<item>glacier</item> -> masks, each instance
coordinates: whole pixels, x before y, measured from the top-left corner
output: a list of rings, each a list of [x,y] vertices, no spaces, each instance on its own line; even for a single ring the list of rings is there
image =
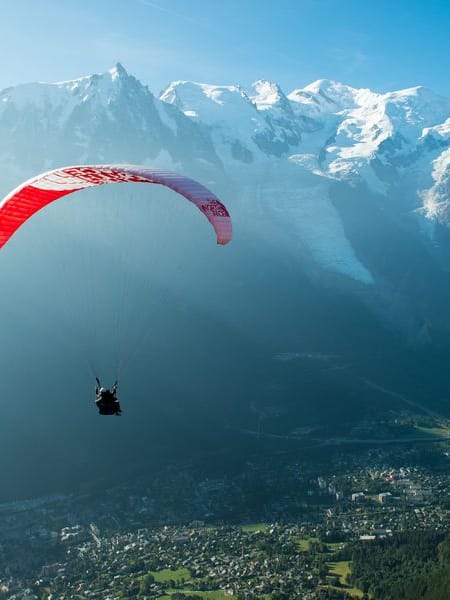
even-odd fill
[[[277,83],[260,79],[247,89],[239,85],[217,85],[184,81],[173,81],[157,97],[118,63],[107,72],[56,83],[31,83],[5,89],[0,94],[0,157],[5,170],[0,184],[2,191],[39,171],[67,164],[94,162],[135,162],[173,169],[196,175],[220,187],[231,183],[235,192],[233,209],[245,228],[264,229],[266,237],[297,252],[299,261],[313,260],[324,273],[334,273],[364,285],[373,285],[378,275],[350,240],[330,190],[339,183],[387,198],[398,197],[398,218],[432,239],[435,223],[446,224],[448,220],[450,164],[450,100],[421,87],[385,93],[353,88],[339,82],[320,80],[285,94]]]
[[[80,482],[100,479],[105,465],[92,460],[112,444],[116,450],[111,474],[135,472],[136,458],[165,460],[159,449],[176,444],[185,458],[209,435],[220,448],[233,432],[253,427],[255,412],[275,406],[274,430],[288,433],[300,427],[344,427],[361,418],[371,420],[422,405],[448,414],[450,321],[450,101],[421,86],[383,93],[322,79],[291,91],[263,78],[249,86],[173,81],[158,96],[119,64],[108,71],[56,83],[26,83],[0,91],[0,194],[4,194],[37,173],[70,164],[111,162],[144,164],[174,170],[200,180],[226,203],[233,217],[234,239],[225,249],[213,245],[202,219],[167,191],[117,187],[81,192],[38,212],[2,251],[1,338],[2,386],[4,401],[2,470],[10,483],[20,473],[19,494],[29,494],[30,487],[59,490],[60,481],[70,490]],[[102,429],[91,407],[92,373],[84,362],[92,356],[102,378],[114,380],[113,360],[117,342],[134,345],[144,329],[148,333],[120,383],[127,410],[124,421]],[[128,312],[114,324],[124,302]],[[61,403],[61,389],[69,396]]]

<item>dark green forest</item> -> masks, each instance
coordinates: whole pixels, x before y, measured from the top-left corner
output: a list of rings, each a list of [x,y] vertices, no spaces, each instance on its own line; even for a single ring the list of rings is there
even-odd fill
[[[450,535],[431,531],[415,531],[402,533],[389,538],[368,542],[355,542],[348,545],[341,553],[339,560],[352,560],[352,567],[349,583],[364,591],[367,596],[379,600],[448,600],[450,596]]]

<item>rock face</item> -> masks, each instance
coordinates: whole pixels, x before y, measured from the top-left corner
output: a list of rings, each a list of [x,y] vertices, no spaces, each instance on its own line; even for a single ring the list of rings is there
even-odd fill
[[[119,64],[106,73],[54,84],[30,83],[0,91],[0,192],[4,194],[24,179],[44,170],[67,164],[115,162],[147,164],[173,169],[199,179],[221,197],[232,211],[235,239],[224,253],[208,256],[189,213],[173,212],[175,246],[162,233],[166,213],[161,212],[161,225],[148,231],[137,217],[134,230],[120,229],[120,242],[142,238],[142,252],[126,271],[137,278],[151,272],[154,286],[166,289],[170,297],[155,308],[160,326],[158,348],[149,346],[139,372],[145,379],[150,354],[159,365],[153,376],[162,402],[182,393],[184,400],[171,415],[184,414],[180,406],[190,405],[191,414],[204,414],[205,394],[213,395],[216,403],[208,410],[229,425],[250,427],[256,414],[273,415],[280,432],[300,424],[340,422],[363,412],[420,404],[447,409],[442,401],[450,392],[446,374],[450,343],[450,101],[420,87],[382,94],[323,79],[286,94],[276,83],[260,80],[248,88],[173,81],[157,98]],[[8,249],[3,263],[1,309],[16,316],[4,327],[3,340],[15,340],[2,355],[8,374],[5,388],[15,395],[20,368],[15,365],[26,348],[29,362],[44,360],[34,354],[27,314],[30,277],[35,289],[34,303],[47,307],[49,294],[58,299],[61,289],[53,289],[50,273],[43,282],[37,278],[39,253],[43,248],[41,227],[53,232],[65,218],[62,210],[51,210],[21,233],[23,241]],[[92,242],[105,252],[103,266],[106,273],[111,250],[108,237],[99,227]],[[173,362],[183,366],[183,378],[166,386]],[[66,231],[72,241],[77,239],[77,203]],[[141,298],[135,313],[137,327],[151,304]],[[177,270],[174,265],[183,258],[174,247],[197,258]],[[38,320],[43,331],[51,329],[51,309]],[[176,337],[177,357],[172,343],[164,356],[162,341]],[[65,260],[74,270],[78,245]],[[70,323],[77,334],[87,323]],[[28,277],[17,276],[28,267]],[[144,400],[139,410],[149,410]]]
[[[276,83],[259,80],[248,91],[238,86],[218,86],[182,81],[173,82],[157,97],[118,64],[106,73],[54,84],[26,84],[4,90],[0,95],[0,154],[3,166],[1,188],[6,191],[8,184],[42,169],[64,164],[109,161],[161,165],[221,181],[223,185],[235,184],[237,208],[250,218],[276,222],[290,229],[293,247],[298,244],[299,260],[307,255],[324,271],[337,273],[366,285],[381,283],[384,278],[349,228],[347,207],[336,201],[336,191],[345,186],[357,193],[361,200],[354,210],[363,229],[366,216],[371,227],[373,215],[361,209],[366,202],[373,211],[385,210],[387,220],[395,220],[398,227],[417,235],[418,243],[435,248],[448,218],[450,119],[450,101],[420,87],[383,94],[326,80],[320,80],[286,95]]]
[[[195,154],[200,160],[206,151],[211,156],[211,148],[196,127],[178,111],[154,98],[151,92],[118,64],[107,73],[55,84],[27,84],[4,90],[1,94],[0,115],[2,139],[0,151],[4,162],[29,170],[57,164],[96,161],[105,162],[111,159],[130,162],[145,161],[158,162],[163,156],[165,162],[178,161]]]

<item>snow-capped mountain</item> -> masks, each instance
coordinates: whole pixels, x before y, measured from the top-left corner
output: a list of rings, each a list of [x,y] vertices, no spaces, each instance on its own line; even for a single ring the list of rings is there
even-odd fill
[[[54,84],[36,83],[25,84],[3,90],[0,94],[0,153],[3,163],[15,168],[37,169],[56,164],[97,161],[107,161],[112,154],[123,162],[147,162],[155,164],[179,161],[194,154],[201,160],[203,152],[207,152],[208,159],[214,163],[214,151],[196,127],[180,112],[154,98],[150,91],[118,64],[106,73]]]
[[[29,83],[6,89],[0,93],[0,157],[3,167],[1,190],[5,192],[24,177],[58,165],[93,162],[143,163],[171,168],[196,176],[215,185],[218,191],[227,190],[237,224],[294,256],[313,277],[334,278],[341,285],[354,285],[372,288],[371,296],[382,295],[384,305],[398,283],[387,274],[380,256],[386,249],[386,234],[394,245],[405,235],[414,238],[419,251],[438,255],[436,265],[447,250],[442,250],[449,216],[450,156],[450,100],[421,87],[381,94],[323,79],[285,94],[278,84],[260,79],[247,89],[237,85],[222,86],[184,81],[171,82],[158,98],[119,64],[107,72],[53,84]],[[377,251],[375,244],[384,239]]]
[[[321,80],[285,95],[276,83],[257,81],[249,91],[236,86],[216,86],[186,82],[173,82],[162,92],[160,99],[175,106],[193,121],[208,128],[216,152],[230,177],[236,172],[245,180],[253,180],[250,196],[244,200],[253,210],[263,202],[265,212],[276,212],[276,220],[284,217],[314,259],[326,269],[337,272],[366,284],[373,284],[380,275],[362,256],[349,239],[337,207],[330,196],[336,183],[359,187],[386,197],[394,196],[389,218],[398,217],[402,226],[414,226],[431,236],[437,219],[446,221],[448,177],[448,118],[450,114],[450,101],[420,87],[382,94],[365,89],[357,89],[331,81]],[[374,207],[382,204],[374,200]]]
[[[366,89],[355,89],[339,83],[322,80],[285,95],[277,84],[258,80],[248,92],[237,86],[214,86],[189,82],[173,82],[162,92],[160,99],[177,107],[187,116],[210,127],[223,162],[253,162],[269,157],[281,157],[306,165],[308,169],[331,179],[367,178],[376,190],[385,190],[395,175],[388,167],[383,172],[383,166],[392,166],[403,170],[418,160],[421,151],[432,150],[433,142],[424,140],[434,133],[436,142],[439,136],[443,147],[447,128],[445,122],[450,112],[450,99],[443,98],[424,88],[419,87],[385,94],[378,94]],[[244,146],[245,150],[242,154],[236,153],[236,145]]]
[[[220,446],[231,432],[255,430],[258,414],[275,415],[264,420],[264,427],[278,435],[309,425],[338,429],[361,417],[424,406],[447,412],[450,324],[450,100],[419,87],[382,94],[322,79],[300,89],[283,91],[277,83],[260,80],[248,87],[174,81],[158,97],[118,64],[108,72],[65,82],[24,84],[0,91],[0,195],[43,170],[69,164],[114,162],[147,164],[172,169],[200,180],[225,202],[233,218],[234,239],[225,249],[212,245],[200,214],[192,216],[190,206],[157,189],[122,194],[118,186],[80,192],[79,202],[60,200],[28,221],[1,253],[2,291],[0,295],[2,383],[6,411],[0,427],[4,473],[34,480],[41,474],[55,487],[55,472],[70,483],[103,477],[104,464],[91,460],[113,444],[126,468],[138,456],[155,456],[155,439],[179,443],[180,452],[187,457],[205,433]],[[150,331],[123,381],[128,403],[126,418],[116,430],[100,430],[88,402],[80,402],[91,390],[92,371],[82,372],[81,361],[92,355],[110,367],[112,354],[130,334],[146,328]],[[113,318],[114,306],[129,301],[131,308],[125,319]],[[23,452],[24,438],[33,448],[33,461]],[[42,399],[39,411],[35,410],[36,389]],[[122,253],[122,247],[135,247],[135,254]],[[70,397],[67,405],[60,400],[62,390]],[[41,441],[51,439],[52,451]]]

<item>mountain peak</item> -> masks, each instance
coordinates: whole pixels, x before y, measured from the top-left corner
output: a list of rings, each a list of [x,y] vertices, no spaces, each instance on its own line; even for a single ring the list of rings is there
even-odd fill
[[[176,106],[188,117],[198,117],[210,124],[218,119],[231,121],[244,112],[255,109],[247,95],[239,86],[215,85],[186,81],[174,81],[166,87],[159,97],[162,101]]]
[[[351,107],[357,104],[356,99],[359,90],[336,81],[325,79],[320,79],[306,86],[303,90],[312,94],[319,98],[322,102],[339,107],[344,108]]]
[[[334,80],[326,79],[318,79],[304,87],[303,89],[314,93],[318,93],[321,91],[326,92],[332,90],[336,90],[349,89],[349,87],[341,83]]]
[[[124,78],[128,77],[128,74],[126,70],[120,62],[118,62],[108,71],[111,76],[113,80],[117,78]]]
[[[388,101],[399,102],[407,102],[425,108],[429,105],[442,106],[447,112],[450,105],[449,99],[436,93],[432,90],[424,86],[413,86],[415,87],[406,88],[384,94],[383,98]]]
[[[408,210],[418,208],[426,201],[426,216],[447,219],[450,164],[450,101],[421,86],[384,94],[356,88],[328,79],[320,79],[286,96],[277,83],[263,79],[256,80],[248,91],[238,85],[220,85],[175,80],[162,93],[159,100],[118,62],[110,69],[80,79],[52,84],[25,84],[0,93],[0,149],[13,165],[29,154],[28,146],[38,148],[28,166],[31,173],[39,168],[43,147],[47,153],[45,165],[64,161],[68,164],[88,161],[151,161],[170,169],[173,163],[210,174],[218,166],[217,176],[249,173],[249,182],[257,181],[255,201],[261,206],[274,200],[277,213],[285,211],[289,221],[295,219],[311,253],[323,267],[366,283],[373,282],[367,270],[349,245],[337,211],[328,198],[328,187],[338,180],[356,187],[362,183],[375,194],[395,194],[399,180],[407,191]],[[270,180],[264,193],[264,180],[274,165],[282,177],[283,192],[274,194]]]
[[[255,93],[251,96],[251,100],[255,103],[258,109],[264,110],[270,108],[275,104],[282,102],[287,102],[286,96],[277,83],[262,79],[255,82],[251,86]]]
[[[419,97],[424,96],[436,96],[436,94],[428,88],[424,86],[419,85],[417,86],[413,86],[408,88],[404,88],[390,93],[399,96],[415,96]]]

